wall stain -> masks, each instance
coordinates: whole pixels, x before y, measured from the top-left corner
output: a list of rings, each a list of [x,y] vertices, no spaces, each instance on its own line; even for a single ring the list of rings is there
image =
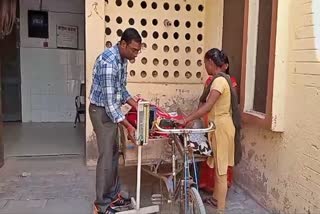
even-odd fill
[[[86,141],[86,156],[87,162],[89,162],[96,161],[98,157],[97,145],[96,136],[94,132],[92,132],[89,136]]]
[[[291,202],[290,201],[287,197],[286,198],[285,196],[283,201],[284,207],[283,208],[285,213],[291,213],[289,211],[292,206]]]
[[[279,191],[277,189],[273,188],[271,190],[271,194],[273,197],[274,198],[277,200],[279,200],[280,196]]]
[[[99,2],[95,2],[92,4],[92,8],[89,15],[86,17],[90,18],[93,14],[94,12],[100,19],[105,20],[103,18],[99,13],[97,8],[99,4],[97,3]]]
[[[252,157],[255,153],[255,151],[251,149],[248,151],[248,160],[250,161]]]
[[[170,112],[174,112],[180,110],[184,113],[187,114],[189,114],[197,108],[198,102],[198,97],[184,97],[180,95],[178,95],[171,97],[171,98],[164,102],[163,108],[167,111]]]
[[[317,145],[313,144],[312,143],[312,147],[317,150],[319,150],[320,149]]]
[[[265,154],[264,154],[260,160],[264,168],[266,168],[267,162],[267,160]]]
[[[268,187],[268,180],[264,173],[261,172],[259,168],[251,168],[249,162],[245,159],[241,165],[244,166],[239,169],[240,170],[235,170],[235,176],[241,185],[242,186],[246,188],[251,193],[260,204],[266,207],[267,204],[269,200]]]

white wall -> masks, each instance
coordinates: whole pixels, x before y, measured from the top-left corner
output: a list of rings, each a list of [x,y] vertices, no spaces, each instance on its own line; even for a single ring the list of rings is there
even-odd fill
[[[21,63],[21,69],[22,111],[22,122],[66,122],[73,121],[75,116],[75,109],[74,102],[75,96],[79,95],[80,85],[84,80],[84,4],[83,0],[71,0],[67,1],[61,0],[43,0],[42,9],[48,11],[49,25],[49,39],[28,38],[28,10],[39,10],[40,0],[20,0],[20,33],[21,47],[20,51]],[[56,49],[56,24],[71,25],[78,26],[79,34],[79,50]],[[43,47],[44,42],[48,42],[48,47]]]

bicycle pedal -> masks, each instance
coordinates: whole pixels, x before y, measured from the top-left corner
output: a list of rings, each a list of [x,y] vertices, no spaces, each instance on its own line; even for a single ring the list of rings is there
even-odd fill
[[[161,205],[168,202],[166,201],[168,200],[162,199],[158,200],[151,200],[151,203],[155,205]]]
[[[151,198],[162,198],[164,196],[161,194],[152,194]]]
[[[159,201],[166,200],[164,198],[151,198],[151,201]]]
[[[151,203],[154,205],[159,205],[163,204],[164,201],[152,201]]]
[[[166,199],[162,196],[164,195],[158,194],[153,194],[151,198],[151,200],[152,204],[156,205],[160,205],[164,203],[165,201],[166,203]]]
[[[112,207],[112,208],[119,212],[124,211],[125,211],[129,210],[133,208],[131,204],[126,205],[122,206]]]

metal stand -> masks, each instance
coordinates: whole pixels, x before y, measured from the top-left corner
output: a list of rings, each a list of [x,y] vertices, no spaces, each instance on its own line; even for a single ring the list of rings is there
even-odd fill
[[[136,138],[136,143],[138,147],[138,154],[137,175],[137,187],[136,200],[133,198],[131,198],[132,204],[134,209],[132,210],[125,211],[121,212],[118,213],[122,214],[146,214],[159,212],[159,210],[160,210],[158,205],[149,206],[149,207],[140,208],[140,202],[141,180],[141,176],[142,154],[142,146],[147,144],[148,143],[149,135],[149,127],[150,107],[149,102],[140,101],[138,104],[137,125],[136,135],[137,139]]]
[[[137,175],[137,184],[136,201],[133,197],[131,198],[132,204],[134,209],[126,211],[118,212],[116,213],[123,214],[147,214],[159,212],[159,206],[157,205],[155,205],[147,207],[140,208],[140,201],[141,183],[141,167],[142,151],[142,147],[140,144],[138,147],[138,156]]]

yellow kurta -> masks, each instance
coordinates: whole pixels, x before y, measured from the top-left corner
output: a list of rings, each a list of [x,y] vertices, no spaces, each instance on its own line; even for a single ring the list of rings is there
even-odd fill
[[[235,128],[232,120],[231,109],[231,94],[229,86],[227,80],[223,77],[218,77],[212,82],[211,90],[218,90],[221,94],[211,110],[208,115],[208,120],[214,122],[216,126],[216,130],[210,133],[209,136],[211,146],[214,152],[214,156],[208,158],[207,163],[212,168],[217,167],[219,175],[223,175],[227,174],[227,168],[234,165],[234,144]]]

